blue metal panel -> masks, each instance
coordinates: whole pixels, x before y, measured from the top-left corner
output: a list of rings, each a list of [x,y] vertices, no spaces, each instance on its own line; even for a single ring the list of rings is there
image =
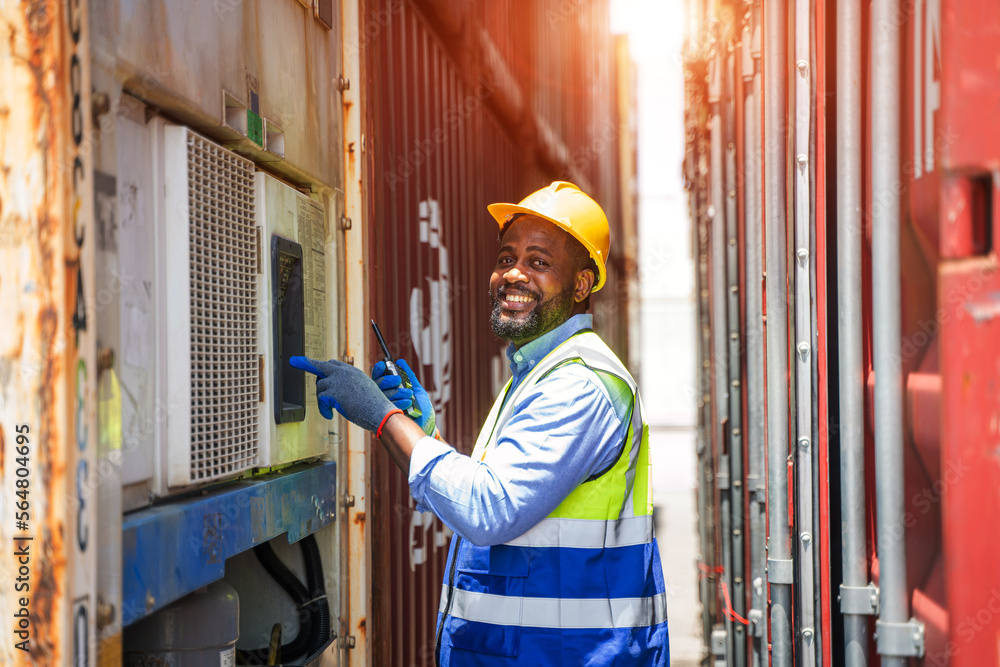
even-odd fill
[[[191,592],[222,577],[227,559],[286,532],[292,543],[334,521],[336,512],[336,463],[322,462],[308,467],[288,470],[249,480],[240,480],[207,493],[126,515],[123,525],[123,622],[126,626]]]

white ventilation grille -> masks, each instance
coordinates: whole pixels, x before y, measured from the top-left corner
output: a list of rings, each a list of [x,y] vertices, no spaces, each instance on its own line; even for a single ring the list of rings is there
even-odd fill
[[[258,463],[259,384],[256,289],[258,254],[255,224],[254,164],[189,131],[187,143],[190,238],[191,391],[190,482],[210,481],[242,471]]]

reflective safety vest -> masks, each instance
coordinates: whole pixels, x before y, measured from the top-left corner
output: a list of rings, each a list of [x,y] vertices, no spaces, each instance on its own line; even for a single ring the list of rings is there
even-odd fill
[[[577,486],[551,514],[521,536],[500,546],[478,547],[456,535],[450,547],[438,617],[437,654],[441,666],[534,664],[538,665],[669,665],[666,595],[658,549],[653,532],[652,501],[647,428],[642,419],[636,384],[621,362],[597,335],[588,330],[570,337],[538,363],[509,397],[510,383],[494,405],[476,443],[472,456],[487,463],[508,420],[517,410],[527,391],[564,364],[580,363],[592,370],[607,390],[617,412],[629,425],[616,463]]]

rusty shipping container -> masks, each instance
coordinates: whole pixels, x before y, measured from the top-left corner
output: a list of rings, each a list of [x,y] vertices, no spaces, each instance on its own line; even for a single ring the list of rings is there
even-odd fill
[[[623,216],[621,184],[634,177],[634,160],[621,167],[622,132],[630,133],[626,146],[634,146],[632,119],[621,119],[619,101],[631,101],[631,76],[619,81],[614,39],[608,32],[608,4],[596,1],[567,8],[565,3],[395,1],[377,0],[369,3],[366,24],[373,27],[366,45],[369,255],[373,315],[390,340],[390,352],[408,360],[433,398],[444,438],[461,452],[469,453],[482,422],[509,372],[503,344],[489,330],[488,282],[497,251],[497,226],[485,209],[490,202],[514,201],[555,179],[572,180],[590,191],[606,210],[613,229],[608,284],[594,299],[595,327],[625,360],[628,353],[626,249],[635,233],[634,206]],[[372,505],[368,520],[372,534],[372,633],[380,639],[372,646],[374,664],[429,665],[434,662],[436,618],[450,531],[430,514],[416,514],[405,478],[381,449],[372,448]]]
[[[7,316],[0,330],[0,441],[5,545],[28,544],[26,558],[3,557],[0,569],[12,584],[0,598],[0,610],[23,634],[5,630],[0,641],[0,664],[120,665],[197,647],[158,645],[149,630],[185,604],[199,610],[178,626],[202,634],[203,648],[224,664],[242,650],[265,647],[277,620],[287,641],[301,626],[293,599],[263,573],[252,549],[268,542],[298,577],[312,570],[310,589],[324,588],[325,612],[316,616],[309,648],[326,665],[342,661],[333,636],[346,634],[337,622],[348,617],[347,503],[337,502],[347,477],[345,425],[321,421],[303,380],[288,375],[284,337],[302,333],[300,352],[338,358],[345,344],[344,236],[339,223],[346,202],[359,196],[344,183],[342,72],[344,32],[331,2],[145,2],[97,1],[6,3],[0,7],[7,38],[0,50],[0,302]],[[300,561],[298,543],[311,546],[309,561],[322,561],[322,571]]]

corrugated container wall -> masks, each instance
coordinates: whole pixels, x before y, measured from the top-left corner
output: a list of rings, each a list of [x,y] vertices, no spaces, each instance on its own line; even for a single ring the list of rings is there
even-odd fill
[[[608,3],[597,2],[565,7],[566,3],[464,2],[372,0],[364,13],[365,39],[368,151],[372,313],[386,337],[392,354],[407,359],[432,397],[445,440],[468,454],[481,423],[508,373],[503,343],[490,332],[487,287],[497,248],[497,227],[485,208],[491,202],[517,200],[554,179],[573,180],[589,191],[605,208],[613,229],[608,284],[592,303],[597,329],[624,360],[628,353],[624,237],[635,232],[634,212],[623,222],[620,193],[619,140],[623,126],[619,122],[614,40],[608,29]],[[372,473],[373,586],[372,635],[381,639],[373,646],[372,664],[433,664],[436,615],[450,531],[431,515],[415,513],[406,480],[380,448],[373,448]]]

